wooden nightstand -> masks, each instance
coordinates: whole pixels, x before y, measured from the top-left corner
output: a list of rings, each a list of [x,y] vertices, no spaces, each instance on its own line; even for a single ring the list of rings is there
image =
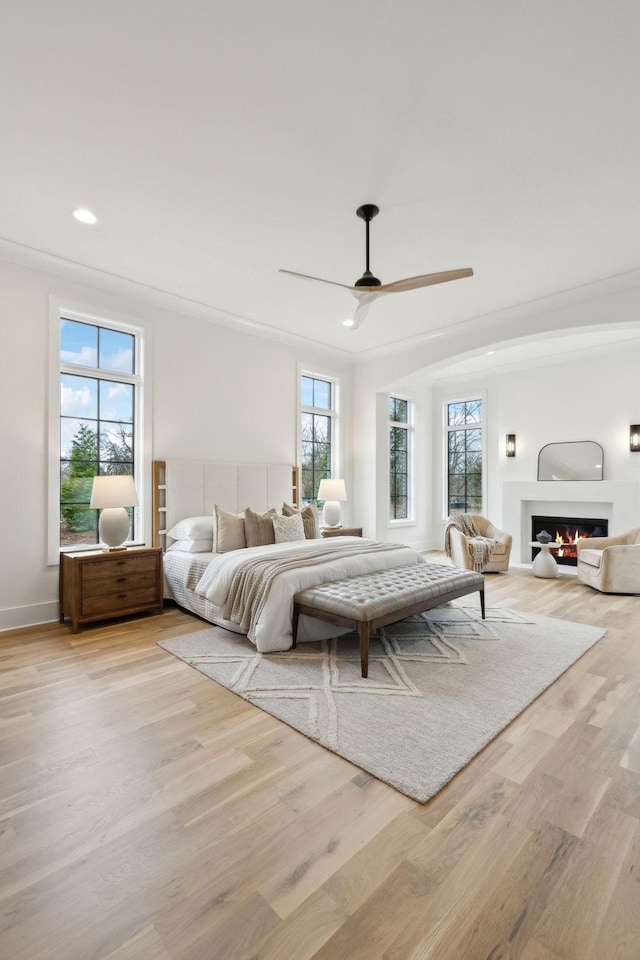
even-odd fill
[[[133,547],[122,550],[105,552],[101,550],[64,553],[60,554],[60,621],[70,618],[73,633],[77,633],[79,624],[129,615],[145,611],[163,612],[163,576],[161,548]]]
[[[346,536],[355,536],[362,537],[363,533],[363,528],[350,528],[341,527],[337,528],[321,528],[321,537],[325,538],[329,537]]]

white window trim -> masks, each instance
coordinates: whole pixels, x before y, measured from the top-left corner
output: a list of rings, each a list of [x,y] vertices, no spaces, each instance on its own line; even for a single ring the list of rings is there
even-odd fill
[[[389,530],[403,527],[416,526],[415,511],[415,499],[414,492],[415,484],[414,473],[415,455],[414,451],[415,441],[415,404],[413,398],[397,392],[390,392],[387,399],[387,493],[387,514]],[[408,496],[407,501],[408,517],[396,519],[389,517],[390,497],[390,426],[397,426],[407,430],[407,439],[408,461],[407,467],[408,487]],[[391,398],[407,401],[407,424],[391,420],[389,412],[389,402]]]
[[[47,559],[48,565],[58,565],[61,552],[80,551],[83,547],[60,547],[60,372],[80,373],[78,366],[60,364],[60,322],[62,318],[93,324],[131,334],[137,337],[136,374],[132,376],[118,374],[118,378],[138,385],[136,392],[134,459],[136,466],[136,487],[139,499],[134,542],[147,542],[151,535],[151,514],[147,492],[149,485],[151,454],[151,375],[146,358],[151,356],[151,332],[148,324],[109,311],[107,317],[93,307],[50,295],[49,302],[49,341],[48,500]],[[82,367],[85,374],[101,379],[107,378],[105,372]],[[87,545],[85,549],[92,549],[92,545]]]

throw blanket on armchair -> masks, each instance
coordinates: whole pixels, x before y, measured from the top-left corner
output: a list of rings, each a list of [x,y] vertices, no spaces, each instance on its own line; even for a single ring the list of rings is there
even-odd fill
[[[445,532],[445,552],[447,557],[451,557],[450,544],[450,530],[452,526],[458,530],[469,540],[473,553],[473,569],[478,572],[483,572],[484,567],[489,560],[494,547],[498,540],[481,536],[473,519],[464,513],[454,517],[449,518]]]

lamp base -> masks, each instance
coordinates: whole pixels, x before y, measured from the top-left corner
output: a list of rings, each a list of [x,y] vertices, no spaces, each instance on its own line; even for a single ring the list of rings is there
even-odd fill
[[[128,537],[130,525],[130,520],[127,512],[124,507],[110,507],[101,510],[99,521],[99,531],[100,541],[107,545],[109,549],[125,548],[121,546]]]
[[[341,509],[339,501],[325,501],[323,509],[323,527],[335,528],[341,526]]]

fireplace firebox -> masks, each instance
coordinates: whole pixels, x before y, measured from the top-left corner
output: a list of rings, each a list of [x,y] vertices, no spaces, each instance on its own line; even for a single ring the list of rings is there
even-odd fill
[[[553,554],[559,564],[577,566],[577,557],[576,540],[583,538],[608,536],[608,519],[603,519],[539,516],[532,516],[532,540],[535,540],[538,534],[544,531],[550,534],[551,540],[563,545],[557,549],[553,549]],[[532,561],[540,551],[535,546],[532,550]]]

